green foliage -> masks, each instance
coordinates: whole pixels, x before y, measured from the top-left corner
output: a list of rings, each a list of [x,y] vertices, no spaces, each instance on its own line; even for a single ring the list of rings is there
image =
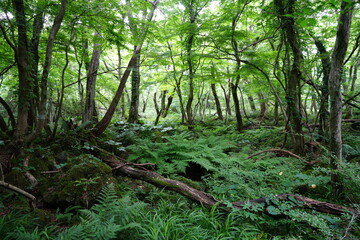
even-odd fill
[[[76,205],[89,206],[94,200],[102,188],[102,187],[111,182],[117,182],[111,175],[111,168],[100,160],[89,154],[83,154],[76,157],[68,159],[62,169],[66,174],[59,173],[49,178],[45,179],[40,189],[45,201],[50,204],[57,204],[55,205],[66,207],[70,205]]]
[[[140,215],[140,213],[144,208],[146,204],[139,202],[135,203],[131,203],[131,199],[128,197],[118,199],[113,185],[106,185],[100,193],[98,200],[98,204],[95,204],[91,209],[81,210],[82,219],[80,223],[60,233],[56,238],[60,240],[68,240],[75,239],[73,240],[90,239],[126,239],[121,237],[120,233],[126,230],[137,227],[136,220]]]
[[[171,205],[165,200],[159,202],[155,209],[144,215],[144,221],[140,228],[142,239],[151,239],[155,240],[160,239],[168,240],[175,239],[201,239],[205,240],[210,239],[253,239],[260,235],[261,230],[255,226],[251,226],[248,222],[244,221],[237,211],[232,212],[229,214],[224,214],[221,209],[220,209],[215,206],[212,209],[198,208],[193,209],[186,206],[183,201],[176,202]]]
[[[160,173],[167,174],[179,173],[180,172],[184,173],[186,168],[190,162],[196,163],[208,171],[217,171],[220,165],[225,164],[228,158],[224,151],[234,146],[226,138],[214,136],[202,137],[195,139],[191,139],[189,133],[186,132],[181,134],[166,137],[162,138],[164,142],[152,142],[147,139],[140,140],[134,145],[129,146],[127,149],[133,153],[129,156],[128,160],[140,163],[155,163]]]

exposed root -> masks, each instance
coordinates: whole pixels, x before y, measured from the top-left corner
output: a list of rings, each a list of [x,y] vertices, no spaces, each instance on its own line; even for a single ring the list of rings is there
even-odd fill
[[[10,184],[3,181],[0,181],[0,186],[4,186],[3,187],[13,191],[21,194],[28,198],[30,201],[31,199],[31,206],[34,208],[36,208],[36,197],[29,193],[15,186]]]

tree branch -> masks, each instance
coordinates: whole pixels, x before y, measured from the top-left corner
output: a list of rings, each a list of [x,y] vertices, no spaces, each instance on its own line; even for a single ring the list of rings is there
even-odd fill
[[[36,208],[36,197],[29,193],[15,186],[3,181],[0,181],[0,186],[1,186],[8,189],[21,194],[28,198],[30,201],[31,199],[31,204],[33,208]]]
[[[0,26],[1,32],[2,32],[6,42],[7,42],[9,46],[13,49],[15,54],[17,54],[17,49],[14,43],[12,43],[10,39],[8,37],[6,33],[6,29],[5,28],[1,23],[0,21]]]

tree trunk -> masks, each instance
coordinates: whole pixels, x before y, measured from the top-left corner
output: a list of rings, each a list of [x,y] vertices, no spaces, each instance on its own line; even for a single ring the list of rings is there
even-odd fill
[[[165,110],[166,105],[165,107],[166,95],[167,91],[166,90],[162,91],[161,90],[160,100],[161,98],[161,102],[160,109],[157,102],[156,93],[154,95],[154,104],[156,109],[157,115],[156,119],[154,123],[154,125],[157,125],[159,121],[160,118]]]
[[[357,75],[358,65],[360,65],[360,60],[357,62],[350,68],[353,71],[350,71],[349,78],[349,83],[350,87],[349,91],[352,93],[354,92],[355,88],[355,83],[357,79]],[[345,118],[351,118],[352,116],[352,110],[353,106],[349,104],[346,107],[346,114]],[[357,56],[357,58],[358,58],[360,51],[359,49]]]
[[[43,29],[44,25],[44,18],[45,20],[44,10],[42,6],[40,7],[38,6],[35,13],[33,24],[32,34],[32,38],[30,42],[29,51],[29,56],[30,54],[29,61],[30,79],[32,87],[33,87],[32,92],[33,92],[31,101],[30,110],[28,118],[29,127],[32,129],[36,126],[37,109],[39,97],[39,74],[38,69],[40,56],[39,55],[39,48],[41,33]]]
[[[193,114],[192,105],[194,97],[194,74],[195,74],[192,57],[192,46],[195,34],[191,33],[188,37],[187,46],[187,59],[189,75],[189,93],[187,102],[186,106],[187,122],[189,128],[192,128],[193,123],[194,119],[193,118]],[[194,25],[195,19],[190,23]]]
[[[329,78],[331,63],[329,53],[327,52],[323,42],[316,38],[314,38],[315,44],[317,48],[321,58],[322,65],[322,69],[323,77],[321,89],[321,98],[319,110],[319,128],[318,133],[319,137],[319,141],[324,141],[326,142],[328,138],[329,126],[329,111],[328,113],[329,105]]]
[[[240,106],[239,99],[237,93],[238,81],[237,79],[236,83],[232,84],[231,87],[232,94],[233,98],[235,111],[237,124],[236,127],[237,131],[239,131],[239,132],[243,130],[243,125],[242,116],[240,110]]]
[[[63,20],[65,14],[66,8],[68,1],[66,0],[62,0],[60,8],[57,15],[54,20],[47,42],[45,58],[41,80],[40,91],[41,89],[39,107],[39,112],[36,133],[40,134],[45,125],[46,121],[46,106],[48,94],[47,93],[48,76],[49,76],[52,59],[52,55],[54,42]]]
[[[161,117],[166,118],[166,116],[167,116],[171,105],[173,100],[173,96],[171,95],[168,96],[167,104],[163,113],[163,116]]]
[[[54,139],[56,135],[58,124],[58,122],[61,116],[63,103],[65,90],[65,73],[67,68],[69,64],[69,50],[71,43],[73,39],[74,30],[74,26],[72,26],[72,30],[70,38],[68,44],[66,45],[65,52],[65,64],[62,70],[61,77],[61,89],[59,95],[59,100],[57,109],[55,111],[54,127],[53,129],[51,138]]]
[[[30,78],[28,70],[29,64],[29,56],[27,34],[27,22],[25,14],[24,1],[22,0],[14,0],[13,3],[15,11],[15,16],[18,32],[18,37],[17,47],[15,50],[15,57],[18,69],[18,77],[19,81],[18,90],[18,104],[17,125],[16,129],[15,136],[17,140],[22,140],[26,134],[28,129],[28,117],[30,109],[29,103],[31,102],[32,91]]]
[[[226,108],[226,114],[230,115],[232,114],[230,104],[230,99],[231,87],[229,83],[229,90],[227,91],[224,86],[221,85],[221,89],[222,88],[225,100]]]
[[[101,120],[95,127],[93,131],[93,133],[96,137],[100,135],[105,131],[109,124],[112,118],[121,97],[130,73],[135,65],[136,61],[136,57],[140,54],[143,41],[144,41],[146,36],[147,31],[145,28],[144,34],[142,37],[141,44],[138,45],[136,49],[135,49],[126,69],[122,77],[117,90],[113,99],[109,107],[104,116]],[[155,0],[152,4],[152,8],[150,13],[149,13],[147,21],[151,22],[152,19],[159,0]]]
[[[140,54],[135,57],[135,62],[132,70],[131,89],[131,100],[129,113],[128,122],[131,123],[138,123],[139,119],[139,108],[140,88]],[[138,46],[135,46],[135,50],[136,48]]]
[[[266,101],[262,93],[258,93],[259,100],[260,104],[260,114],[259,116],[261,120],[264,120],[265,119],[266,107]]]
[[[297,29],[296,31],[295,21],[292,15],[294,12],[294,5],[297,0],[288,0],[285,5],[282,0],[275,0],[274,2],[278,13],[280,17],[281,27],[289,43],[292,50],[293,56],[293,61],[288,80],[286,92],[287,108],[289,119],[295,133],[293,145],[294,145],[295,152],[301,154],[304,150],[304,138],[302,132],[302,126],[301,122],[302,118],[301,113],[301,89],[300,85],[301,73],[301,67],[303,56],[301,51],[301,47]],[[284,16],[289,15],[291,16]]]
[[[279,121],[279,103],[277,99],[275,99],[274,112],[274,125],[278,125]]]
[[[211,86],[212,91],[214,98],[216,106],[217,113],[218,117],[219,120],[223,120],[223,118],[220,102],[218,96],[217,97],[216,87],[214,83],[212,83]]]
[[[253,113],[256,112],[256,108],[253,97],[250,95],[248,95],[248,99],[251,109]]]
[[[353,6],[352,2],[343,1],[341,4],[341,12],[339,18],[335,44],[331,59],[331,68],[329,78],[329,93],[331,106],[330,107],[330,150],[332,153],[331,164],[333,169],[337,169],[342,162],[342,140],[341,131],[342,109],[341,80],[341,72],[342,70],[346,52],[348,47]],[[335,190],[339,190],[340,186],[338,176],[337,174],[332,174],[332,185]]]
[[[16,123],[15,118],[12,111],[10,107],[4,99],[0,96],[0,104],[4,107],[7,112],[10,122],[12,128],[14,131],[16,127]]]
[[[96,113],[95,94],[97,75],[100,62],[100,57],[102,52],[101,45],[102,44],[97,43],[100,36],[99,32],[95,32],[94,35],[94,42],[93,51],[89,68],[87,75],[86,90],[85,107],[83,117],[84,115],[83,122],[84,123],[89,121],[93,122],[95,118],[93,117],[97,115]]]

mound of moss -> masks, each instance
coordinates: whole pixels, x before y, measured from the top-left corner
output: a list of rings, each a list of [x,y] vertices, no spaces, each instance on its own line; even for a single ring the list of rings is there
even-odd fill
[[[60,207],[66,207],[72,205],[80,205],[88,207],[94,202],[94,200],[104,186],[112,182],[116,182],[116,179],[112,177],[111,168],[100,160],[89,154],[84,154],[77,157],[71,158],[66,162],[59,173],[49,178],[45,179],[40,190],[40,193],[43,197],[44,202],[50,205]]]

